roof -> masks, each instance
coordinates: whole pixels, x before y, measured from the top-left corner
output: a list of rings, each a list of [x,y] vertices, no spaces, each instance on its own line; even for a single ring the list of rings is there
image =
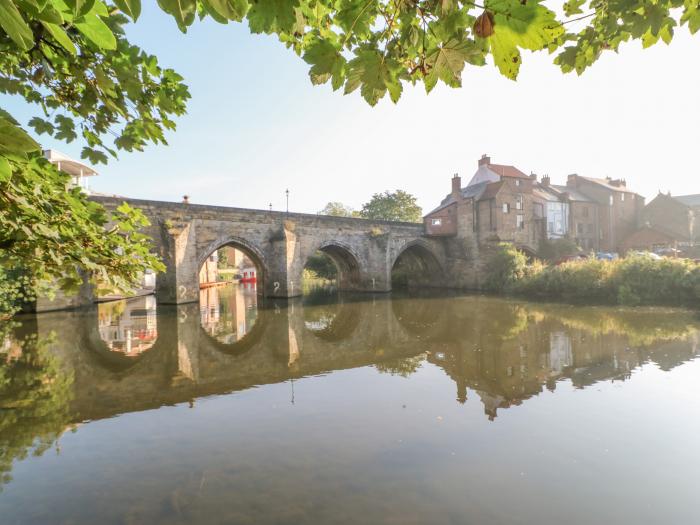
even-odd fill
[[[600,186],[604,187],[609,190],[622,193],[636,193],[625,186],[619,186],[612,184],[612,179],[607,178],[603,179],[590,177],[586,177],[578,175],[576,176],[582,179],[591,182]]]
[[[550,185],[551,188],[558,192],[562,194],[567,193],[570,201],[579,202],[596,202],[591,199],[582,193],[575,189],[567,186],[561,185]]]
[[[461,189],[461,198],[474,198],[478,200],[489,183],[488,181],[486,182],[478,183]],[[429,212],[426,216],[430,215],[447,207],[456,202],[452,194],[448,194],[441,202],[439,206]]]
[[[43,151],[44,157],[50,162],[58,167],[59,170],[76,177],[96,176],[98,174],[93,168],[62,153],[56,150],[49,149]]]
[[[534,187],[532,191],[533,196],[541,200],[552,202],[561,202],[561,195],[556,190],[552,192],[550,187],[540,185]]]
[[[478,200],[486,200],[494,198],[503,185],[502,180],[501,182],[489,183],[481,194],[478,198]]]
[[[671,197],[677,201],[678,201],[687,206],[691,206],[692,207],[696,206],[700,206],[700,194],[690,194],[692,195],[675,196]]]
[[[530,177],[515,167],[510,165],[506,165],[494,164],[489,163],[487,166],[490,170],[496,173],[497,175],[506,177],[521,178],[529,179]]]

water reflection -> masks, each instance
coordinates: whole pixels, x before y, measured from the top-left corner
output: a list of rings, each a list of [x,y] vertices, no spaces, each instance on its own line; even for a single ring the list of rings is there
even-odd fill
[[[207,334],[224,344],[231,344],[241,340],[252,330],[257,318],[257,292],[255,283],[241,283],[200,289],[200,310],[201,324]]]
[[[118,352],[130,357],[137,356],[153,347],[158,337],[156,309],[156,298],[152,295],[125,300],[113,301],[98,304],[97,309],[100,336],[111,351]]]
[[[0,500],[0,515],[12,517],[8,522],[44,522],[56,511],[59,522],[212,523],[225,504],[238,505],[244,515],[231,515],[230,522],[298,522],[351,522],[358,504],[368,513],[365,522],[408,521],[415,512],[419,523],[441,512],[429,495],[441,500],[451,517],[436,522],[517,523],[464,508],[463,497],[444,488],[432,493],[442,476],[466,491],[466,480],[492,475],[483,465],[502,473],[509,452],[534,441],[538,450],[559,450],[547,433],[531,438],[538,427],[513,417],[505,428],[498,423],[517,406],[534,408],[525,414],[534,419],[555,410],[550,398],[560,399],[557,416],[544,423],[554,439],[573,402],[566,392],[597,391],[604,382],[625,386],[637,374],[664,374],[695,358],[700,350],[699,322],[692,312],[650,309],[574,308],[468,296],[357,296],[318,291],[300,300],[258,304],[255,289],[235,285],[203,290],[200,304],[156,308],[148,299],[98,306],[97,312],[53,313],[25,319],[22,329],[5,330],[0,345],[0,473],[6,486],[13,487],[10,472],[19,469],[24,484],[54,503],[28,517],[21,489]],[[146,455],[139,476],[115,474],[115,465],[103,465],[111,484],[92,494],[95,502],[80,495],[98,475],[87,462],[69,476],[72,493],[53,500],[39,473],[53,473],[51,463],[37,458],[35,478],[22,469],[30,453],[41,454],[56,444],[63,432],[85,422],[85,446],[110,447],[128,459],[129,453]],[[620,416],[608,413],[621,399],[608,391],[580,423],[569,421],[574,436],[597,431],[596,415],[614,420]],[[298,491],[299,475],[319,506],[343,507],[329,519],[318,519],[306,506],[302,518],[292,511],[302,496]],[[504,487],[502,504],[520,510],[518,495],[523,478],[497,474],[484,485]],[[458,463],[462,474],[445,473],[454,456],[441,463],[440,453],[487,450],[498,439],[505,440],[491,456],[471,456],[471,463]],[[531,460],[553,481],[563,472],[562,462],[545,463],[540,455]],[[116,367],[101,358],[105,346],[129,366]],[[436,429],[447,412],[469,423]],[[626,424],[647,421],[644,410],[624,412]],[[465,445],[465,437],[481,424],[489,426],[475,442]],[[367,491],[344,478],[363,474]],[[417,440],[408,451],[394,449],[413,435]],[[105,500],[107,492],[114,502],[139,501],[128,509]],[[402,501],[403,509],[381,506],[394,497]],[[537,507],[523,523],[542,518]],[[538,412],[535,398],[551,402]],[[88,422],[116,417],[101,427]],[[323,473],[322,480],[306,476],[306,471]],[[423,479],[433,489],[416,489]],[[255,495],[275,493],[264,502]],[[595,473],[608,466],[593,462]],[[480,468],[479,475],[463,476]]]

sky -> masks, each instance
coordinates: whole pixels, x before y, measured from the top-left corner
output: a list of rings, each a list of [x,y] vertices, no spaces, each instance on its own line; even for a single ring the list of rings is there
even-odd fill
[[[627,179],[627,186],[650,199],[660,190],[679,194],[700,193],[700,171],[696,157],[699,147],[700,36],[691,37],[683,27],[668,47],[662,43],[643,51],[639,42],[625,44],[619,54],[607,53],[582,76],[561,73],[547,53],[525,54],[517,83],[501,76],[493,65],[465,68],[462,89],[453,89],[440,84],[427,96],[422,86],[406,86],[398,105],[386,98],[372,109],[356,92],[346,96],[326,86],[313,86],[308,77],[308,65],[271,35],[251,35],[243,24],[220,25],[212,21],[196,22],[185,35],[152,2],[147,2],[141,18],[126,31],[131,41],[158,56],[162,66],[175,68],[185,79],[192,95],[187,114],[177,119],[178,130],[167,133],[168,146],[149,146],[143,153],[121,153],[119,159],[97,167],[100,175],[91,181],[92,190],[136,198],[178,201],[187,193],[191,203],[284,210],[286,188],[289,192],[290,211],[316,213],[329,201],[340,201],[358,210],[377,191],[402,189],[415,195],[426,213],[449,192],[453,173],[460,173],[466,186],[482,154],[490,154],[493,163],[512,164],[528,174],[550,175],[553,183],[565,183],[567,174]],[[37,112],[4,95],[0,104],[24,124]],[[64,144],[45,136],[37,137],[43,145],[79,158],[82,143]]]

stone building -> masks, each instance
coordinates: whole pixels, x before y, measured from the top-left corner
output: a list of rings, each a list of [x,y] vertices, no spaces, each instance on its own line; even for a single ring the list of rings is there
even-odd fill
[[[599,216],[599,207],[595,201],[573,188],[562,185],[550,184],[550,176],[543,176],[540,185],[547,188],[559,196],[568,206],[567,236],[585,251],[600,251],[599,239],[600,233]]]
[[[623,249],[622,241],[636,231],[640,224],[645,201],[644,197],[628,189],[624,179],[612,179],[608,177],[604,179],[585,177],[576,174],[568,175],[566,187],[568,191],[575,191],[597,204],[597,219],[598,229],[597,236],[598,250],[615,252]],[[583,212],[581,216],[583,220]]]
[[[424,221],[427,236],[471,238],[479,242],[490,241],[505,241],[513,243],[522,249],[533,253],[537,251],[540,241],[544,234],[545,223],[544,216],[535,214],[535,203],[538,199],[534,191],[537,183],[535,175],[527,175],[515,167],[508,165],[493,164],[488,156],[484,155],[478,162],[478,169],[466,187],[461,187],[461,178],[457,175],[453,176],[451,193],[444,199],[438,207],[425,216]]]
[[[452,180],[452,191],[438,206],[424,217],[426,235],[470,240],[478,246],[490,241],[511,242],[524,251],[535,254],[541,249],[543,241],[570,238],[585,251],[619,251],[624,239],[638,228],[645,198],[628,189],[624,180],[602,179],[569,175],[566,185],[551,185],[550,177],[545,175],[539,183],[535,174],[527,175],[514,166],[494,164],[486,154],[478,162],[478,169],[465,188],[461,188],[461,178],[456,174]]]
[[[655,250],[663,248],[672,248],[687,252],[694,252],[700,241],[696,225],[700,217],[700,195],[673,196],[669,194],[660,193],[646,205],[642,212],[641,227],[625,239],[622,247],[627,250]]]

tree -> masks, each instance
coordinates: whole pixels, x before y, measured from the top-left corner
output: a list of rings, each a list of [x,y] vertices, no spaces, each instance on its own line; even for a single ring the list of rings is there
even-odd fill
[[[353,217],[354,210],[351,207],[347,206],[340,202],[333,201],[328,203],[319,213],[322,215],[342,217]]]
[[[414,196],[402,190],[397,190],[393,192],[386,191],[382,193],[378,193],[374,194],[369,202],[364,204],[360,212],[360,216],[364,218],[371,219],[411,222],[421,222],[422,210],[417,204]]]

